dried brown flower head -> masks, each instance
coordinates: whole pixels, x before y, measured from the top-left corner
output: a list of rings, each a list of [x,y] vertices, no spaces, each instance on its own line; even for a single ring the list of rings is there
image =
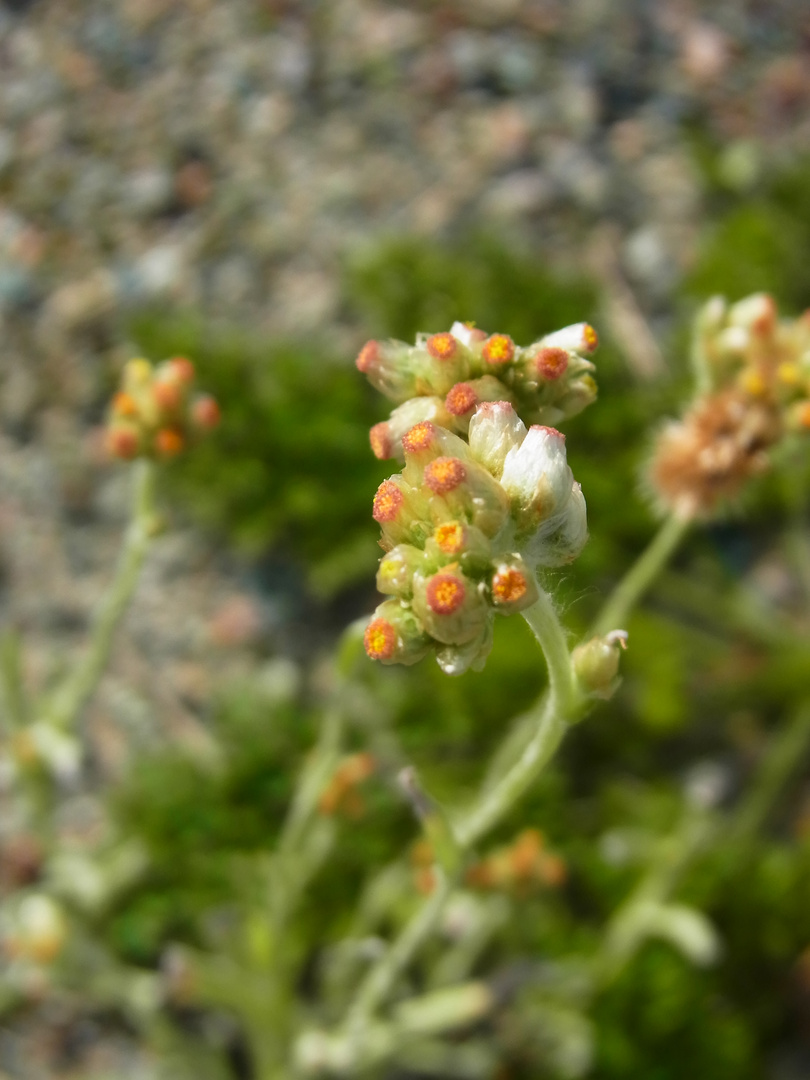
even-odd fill
[[[732,500],[740,494],[747,481],[768,467],[767,451],[780,437],[782,430],[779,412],[765,400],[758,400],[741,390],[732,388],[699,399],[681,420],[667,424],[659,435],[650,468],[649,479],[656,497],[666,510],[685,518],[709,518],[723,501]]]

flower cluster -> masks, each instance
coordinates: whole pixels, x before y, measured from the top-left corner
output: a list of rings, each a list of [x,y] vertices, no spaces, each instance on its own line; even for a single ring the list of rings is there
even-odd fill
[[[405,468],[379,485],[372,512],[382,531],[381,545],[386,552],[378,568],[378,589],[390,598],[378,607],[366,629],[364,641],[367,655],[384,663],[413,664],[432,651],[448,675],[482,667],[492,646],[494,614],[509,614],[528,608],[538,597],[535,568],[563,566],[579,554],[587,537],[586,510],[583,495],[567,464],[564,436],[553,427],[534,425],[527,429],[510,402],[498,401],[479,404],[470,418],[466,440],[429,419],[416,423],[401,436]]]
[[[177,356],[155,367],[146,359],[132,359],[125,366],[120,389],[113,399],[107,424],[107,446],[113,456],[127,460],[139,457],[171,458],[177,456],[186,446],[192,434],[216,427],[220,418],[219,405],[210,395],[194,394],[195,370],[190,360]]]
[[[650,483],[662,508],[685,518],[710,517],[722,502],[736,497],[749,479],[768,468],[767,452],[788,431],[810,431],[810,311],[796,319],[779,319],[775,301],[766,294],[755,294],[731,306],[717,296],[704,307],[696,323],[695,352],[707,387],[681,419],[665,426],[659,435],[649,473]]]
[[[478,862],[469,867],[466,876],[466,883],[472,887],[487,890],[503,890],[523,894],[539,886],[556,887],[564,884],[567,874],[566,865],[561,857],[546,849],[543,834],[537,829],[529,828],[522,831],[511,844],[497,849]]]
[[[365,812],[365,803],[358,789],[377,770],[377,763],[374,757],[365,751],[348,756],[339,764],[320,796],[318,803],[318,812],[325,816],[341,815],[356,819],[362,817]]]
[[[416,424],[426,420],[465,436],[476,407],[483,402],[505,401],[514,405],[517,413],[528,424],[555,425],[574,415],[596,399],[596,385],[592,377],[593,365],[587,358],[599,344],[596,333],[588,323],[575,324],[548,335],[525,347],[517,346],[507,334],[488,334],[472,325],[455,322],[450,332],[418,335],[414,346],[398,341],[368,341],[357,358],[357,367],[379,391],[398,404],[388,420],[372,427],[369,440],[378,459],[403,459],[402,436]]]

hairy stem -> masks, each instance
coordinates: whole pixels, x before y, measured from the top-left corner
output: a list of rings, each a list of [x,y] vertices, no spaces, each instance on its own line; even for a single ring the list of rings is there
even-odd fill
[[[618,628],[623,628],[628,616],[673,554],[691,525],[690,519],[672,515],[663,524],[646,549],[618,584],[602,610],[592,628],[592,635],[601,635]]]
[[[580,700],[575,688],[565,635],[549,596],[541,592],[540,598],[524,615],[544,652],[549,672],[549,688],[538,719],[536,732],[518,760],[496,784],[482,795],[479,803],[455,829],[457,849],[462,855],[505,817],[539,774],[558,747],[568,722],[576,713]],[[398,979],[437,924],[459,874],[449,874],[437,863],[435,868],[436,884],[433,892],[405,927],[391,947],[365,977],[347,1017],[348,1031],[355,1034],[360,1032],[386,998]]]
[[[126,533],[115,576],[93,625],[89,647],[76,668],[57,691],[45,716],[46,722],[67,730],[74,725],[82,709],[94,692],[107,664],[112,647],[115,632],[133,596],[147,551],[154,524],[154,465],[146,460],[139,460],[133,467],[133,507],[131,521]]]

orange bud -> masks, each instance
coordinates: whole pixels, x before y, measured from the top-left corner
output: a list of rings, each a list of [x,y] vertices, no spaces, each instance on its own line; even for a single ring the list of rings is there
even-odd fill
[[[167,370],[170,377],[181,383],[190,384],[195,379],[195,369],[193,364],[188,358],[182,357],[173,357],[168,361]]]
[[[426,347],[431,356],[438,360],[445,361],[451,359],[455,354],[457,350],[458,344],[454,336],[448,332],[442,332],[431,336],[427,340]]]
[[[515,351],[514,341],[506,334],[494,334],[487,340],[482,352],[484,360],[492,366],[499,366],[508,363],[513,359]]]
[[[158,431],[155,437],[155,448],[160,457],[169,458],[177,456],[184,449],[184,442],[183,435],[175,429],[171,428],[163,428]]]
[[[177,382],[165,378],[155,380],[152,386],[152,396],[155,403],[162,412],[174,412],[180,407],[182,397],[180,386]]]
[[[455,385],[448,393],[445,400],[445,407],[454,416],[462,416],[473,410],[478,403],[479,399],[473,387],[468,383],[461,382]]]
[[[395,520],[403,504],[404,497],[398,486],[390,480],[386,480],[379,486],[373,502],[373,518],[381,524]]]
[[[384,618],[376,618],[369,623],[364,634],[364,649],[371,660],[386,660],[391,658],[396,650],[397,636],[394,626]]]
[[[436,494],[447,494],[459,486],[466,478],[466,470],[463,464],[458,458],[450,457],[438,457],[425,468],[424,479],[425,484]]]
[[[356,367],[362,373],[366,373],[377,364],[379,357],[379,343],[375,340],[369,340],[362,348],[356,359]]]
[[[138,432],[134,428],[128,427],[112,426],[107,432],[106,441],[107,449],[111,456],[126,460],[130,460],[136,457],[140,448],[140,440]]]
[[[210,395],[204,395],[197,398],[193,403],[191,413],[193,421],[197,427],[206,430],[214,429],[219,425],[221,418],[221,411],[218,402]]]
[[[539,349],[534,358],[537,373],[546,380],[556,380],[564,374],[568,366],[568,354],[566,350],[555,346],[550,346]]]
[[[112,411],[116,416],[127,417],[133,417],[137,415],[138,411],[138,407],[136,402],[132,395],[123,391],[121,391],[115,394],[112,404]]]
[[[427,586],[426,597],[428,605],[433,612],[439,615],[451,615],[459,609],[465,600],[466,589],[462,580],[453,573],[438,573],[431,578]]]

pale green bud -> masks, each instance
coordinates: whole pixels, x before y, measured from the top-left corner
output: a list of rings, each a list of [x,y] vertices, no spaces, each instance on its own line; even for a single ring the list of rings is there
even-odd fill
[[[627,646],[627,632],[622,630],[615,630],[602,637],[595,637],[575,648],[572,654],[572,663],[574,672],[582,690],[587,695],[602,699],[609,699],[615,691],[619,682],[618,675],[620,654]]]

